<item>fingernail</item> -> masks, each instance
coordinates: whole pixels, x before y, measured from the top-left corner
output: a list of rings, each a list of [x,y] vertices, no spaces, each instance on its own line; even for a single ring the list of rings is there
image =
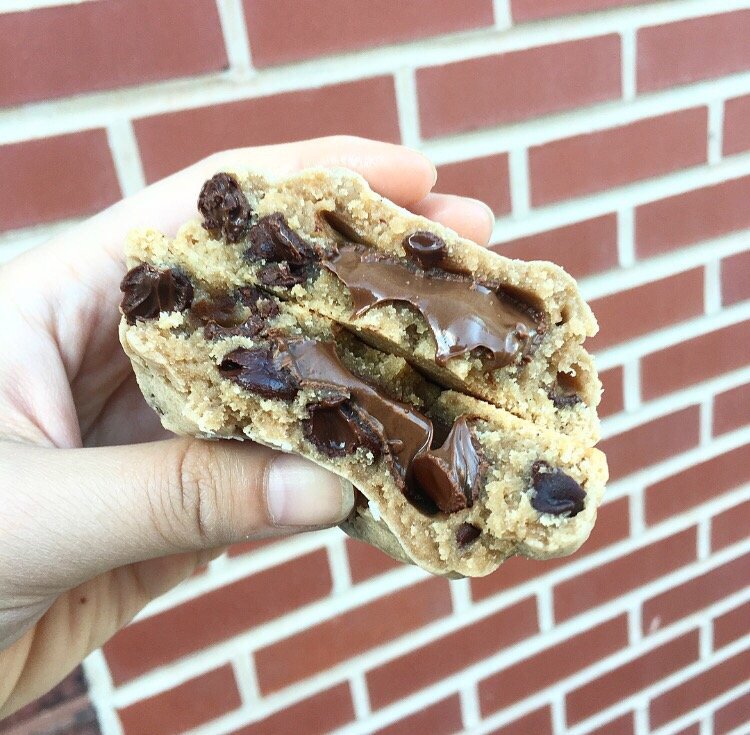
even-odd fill
[[[351,484],[309,461],[294,455],[281,455],[273,460],[268,472],[267,481],[267,503],[269,514],[274,525],[279,526],[318,526],[331,525],[339,522],[347,516],[351,510],[354,498]]]

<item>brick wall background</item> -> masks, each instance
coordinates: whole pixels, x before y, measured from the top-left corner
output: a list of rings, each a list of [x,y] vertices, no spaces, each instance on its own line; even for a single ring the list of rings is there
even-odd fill
[[[438,189],[485,198],[498,215],[493,247],[512,256],[554,259],[578,277],[603,327],[593,344],[606,387],[603,449],[609,454],[612,480],[598,524],[588,544],[571,559],[541,563],[514,558],[489,578],[448,582],[393,563],[378,552],[331,531],[285,541],[239,546],[149,609],[84,665],[103,735],[335,733],[431,733],[617,735],[724,735],[750,732],[750,245],[750,1],[740,0],[100,0],[81,4],[2,0],[0,33],[0,259],[7,259],[95,211],[215,149],[343,132],[403,142],[427,152],[439,165]]]

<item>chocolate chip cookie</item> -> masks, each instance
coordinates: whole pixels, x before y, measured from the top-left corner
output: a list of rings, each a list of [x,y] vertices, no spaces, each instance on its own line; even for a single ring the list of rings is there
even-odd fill
[[[358,490],[356,507],[342,527],[347,533],[376,545],[393,556],[444,576],[484,576],[514,553],[542,559],[571,553],[587,538],[608,476],[604,456],[593,447],[599,435],[596,409],[601,387],[582,340],[596,332],[596,322],[571,278],[553,263],[512,261],[481,248],[440,225],[406,211],[373,193],[362,178],[344,169],[311,169],[277,180],[258,172],[219,172],[205,183],[198,197],[199,218],[184,225],[173,240],[151,229],[131,233],[127,248],[129,271],[122,282],[121,339],[147,401],[158,411],[165,427],[178,433],[211,438],[247,438],[304,456],[350,480]]]

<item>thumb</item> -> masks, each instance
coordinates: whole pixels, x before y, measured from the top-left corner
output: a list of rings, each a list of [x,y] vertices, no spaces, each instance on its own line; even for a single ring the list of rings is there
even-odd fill
[[[131,446],[77,449],[55,449],[0,443],[0,528],[5,529],[0,547],[0,569],[10,570],[16,580],[33,588],[70,587],[107,570],[141,560],[181,552],[215,548],[246,539],[297,532],[338,523],[348,515],[354,503],[351,484],[301,457],[279,453],[257,444],[228,441],[210,442],[185,437]]]

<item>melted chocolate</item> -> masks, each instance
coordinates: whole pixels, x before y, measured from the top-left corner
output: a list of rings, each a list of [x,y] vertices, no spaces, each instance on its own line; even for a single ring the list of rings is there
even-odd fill
[[[360,446],[370,450],[375,458],[381,456],[383,440],[378,433],[378,428],[366,412],[352,402],[341,397],[332,401],[319,403],[308,407],[310,418],[303,423],[304,434],[321,452],[330,457],[341,457],[351,454]]]
[[[487,369],[494,369],[510,364],[531,347],[539,326],[530,313],[509,302],[490,288],[465,277],[433,271],[427,274],[419,270],[413,271],[402,262],[374,252],[352,246],[341,248],[339,254],[322,263],[339,278],[351,292],[355,316],[360,316],[376,305],[388,302],[404,302],[419,310],[430,326],[437,344],[436,362],[444,366],[450,358],[481,347],[488,352]]]
[[[477,449],[466,416],[461,416],[454,423],[449,435],[440,449],[434,449],[415,458],[411,465],[408,481],[410,485],[430,497],[440,510],[447,513],[452,513],[472,506],[478,495],[480,481],[488,463]]]
[[[225,356],[219,366],[219,370],[223,376],[230,379],[245,388],[267,398],[294,399],[299,389],[299,384],[294,375],[284,366],[283,362],[270,346],[250,349],[239,348],[232,351]]]
[[[408,256],[419,263],[422,268],[428,269],[438,266],[445,256],[446,252],[446,243],[440,238],[432,233],[425,231],[419,231],[409,235],[404,239],[402,244]]]
[[[531,499],[531,506],[541,513],[549,513],[555,515],[568,514],[568,517],[573,517],[583,510],[586,493],[576,481],[561,470],[553,468],[546,462],[538,459],[531,467],[532,483],[535,492]]]
[[[349,394],[352,404],[366,413],[372,430],[386,443],[391,439],[399,439],[398,443],[389,443],[390,452],[395,460],[399,473],[403,476],[415,457],[429,448],[432,435],[431,421],[413,408],[383,395],[370,385],[350,372],[339,360],[333,343],[325,343],[309,340],[289,341],[284,350],[286,357],[282,359],[299,378],[300,383],[305,386],[316,385],[337,391],[346,390]],[[337,417],[337,433],[342,424]],[[321,441],[325,443],[329,440],[321,434]]]

